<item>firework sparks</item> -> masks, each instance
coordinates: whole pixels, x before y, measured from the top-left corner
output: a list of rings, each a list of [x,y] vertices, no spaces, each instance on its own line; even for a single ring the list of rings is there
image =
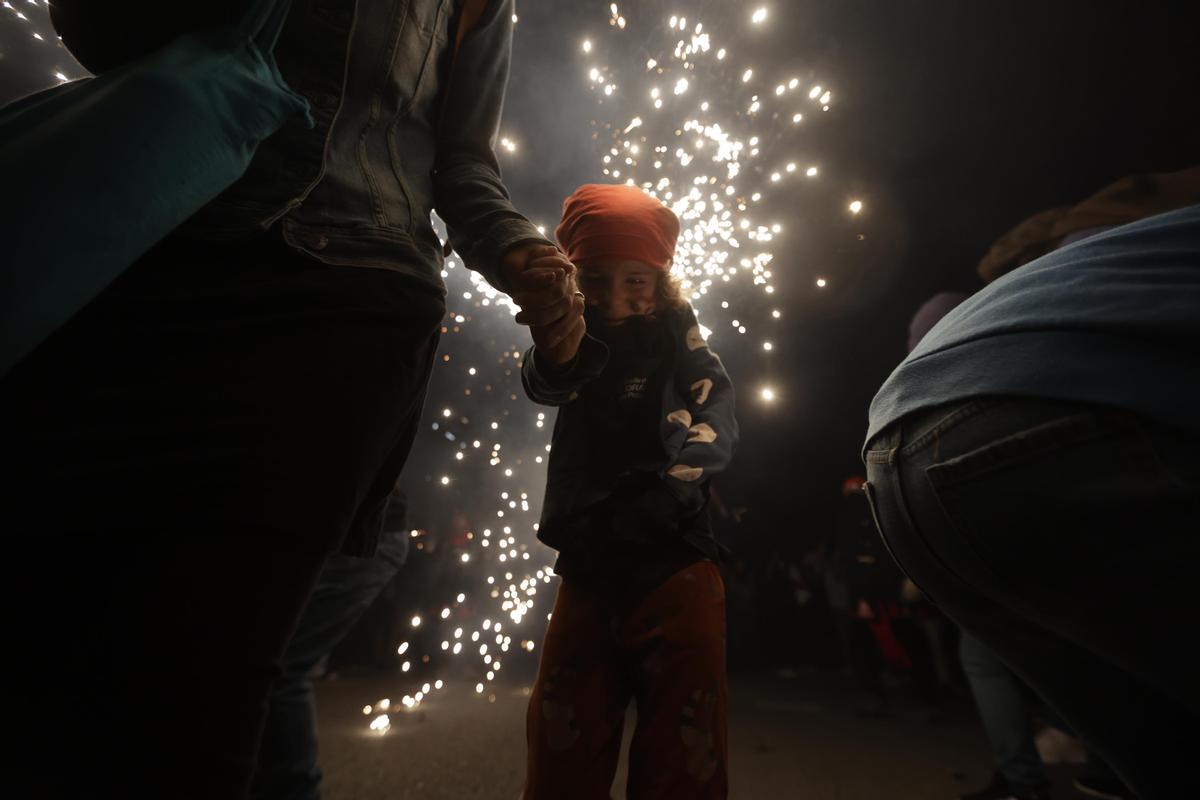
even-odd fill
[[[681,233],[672,269],[702,319],[703,336],[764,334],[784,317],[780,309],[768,304],[782,283],[773,247],[787,236],[785,225],[766,216],[769,207],[806,208],[806,186],[820,174],[820,166],[801,155],[810,110],[829,111],[834,94],[826,84],[740,60],[737,26],[758,31],[770,17],[764,6],[717,26],[682,14],[663,18],[649,31],[612,3],[592,30],[583,30],[578,40],[582,91],[590,92],[596,105],[597,178],[637,186],[667,204],[681,219]],[[538,611],[537,601],[552,593],[553,569],[543,564],[551,554],[536,543],[538,503],[544,483],[550,432],[546,413],[526,401],[518,385],[522,347],[514,344],[513,304],[452,256],[442,273],[449,287],[451,308],[443,332],[443,348],[452,357],[438,367],[463,402],[447,405],[426,430],[440,448],[434,481],[440,490],[453,493],[466,486],[478,525],[466,532],[455,562],[483,586],[470,592],[484,604],[464,609],[465,594],[444,608],[426,603],[428,654],[404,642],[399,653],[422,653],[405,679],[424,681],[423,674],[453,659],[471,675],[475,695],[495,700],[489,689],[512,652],[528,657],[537,650],[533,636],[516,634],[533,614],[539,626],[551,615]],[[766,407],[781,403],[780,388],[769,380],[758,385],[758,398]],[[784,343],[766,335],[757,346],[766,366]],[[523,168],[511,132],[499,140],[500,150],[515,157],[509,171]],[[399,704],[405,710],[417,708],[432,693],[424,685]],[[631,60],[625,47],[632,35],[644,42],[642,55]],[[861,199],[848,205],[851,216],[863,211]],[[815,286],[825,289],[828,279],[818,276]]]

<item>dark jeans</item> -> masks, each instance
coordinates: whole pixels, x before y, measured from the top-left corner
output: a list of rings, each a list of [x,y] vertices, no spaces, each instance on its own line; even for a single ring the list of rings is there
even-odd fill
[[[317,800],[320,796],[321,772],[317,764],[318,748],[316,711],[309,674],[319,661],[330,653],[370,607],[404,560],[407,531],[386,534],[381,540],[379,553],[370,559],[336,554],[327,560],[285,653],[282,676],[273,684],[251,792],[253,800]]]
[[[1115,410],[1058,402],[988,398],[916,413],[891,426],[868,445],[869,492],[881,532],[896,560],[928,597],[993,650],[1091,745],[1143,799],[1200,796],[1200,777],[1191,761],[1200,746],[1200,688],[1193,659],[1179,648],[1190,636],[1197,608],[1195,575],[1200,559],[1200,473],[1196,439]]]
[[[995,757],[997,769],[1012,787],[1038,787],[1048,784],[1048,777],[1034,740],[1033,714],[1028,696],[1028,689],[991,648],[964,630],[960,639],[960,659]]]
[[[287,251],[274,237],[223,247],[170,240],[149,254],[0,382],[0,528],[6,539],[8,609],[21,608],[8,632],[22,705],[8,723],[22,734],[12,779],[36,781],[37,797],[238,798],[247,791],[271,681],[323,561],[349,537],[365,549],[413,440],[437,343],[444,301],[388,271],[331,267]]]

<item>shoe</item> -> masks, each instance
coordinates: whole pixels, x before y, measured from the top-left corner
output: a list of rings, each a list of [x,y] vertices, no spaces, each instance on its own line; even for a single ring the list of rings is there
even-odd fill
[[[1085,795],[1103,800],[1132,800],[1132,796],[1121,781],[1114,776],[1090,775],[1082,775],[1074,779],[1074,787]]]
[[[1087,755],[1083,743],[1078,739],[1055,727],[1047,727],[1035,734],[1035,745],[1043,764],[1048,765],[1064,764],[1075,765],[1081,765],[1087,762]]]
[[[1050,800],[1051,796],[1049,784],[1033,787],[1017,787],[1010,784],[1000,773],[995,773],[989,785],[975,792],[960,795],[960,800]]]

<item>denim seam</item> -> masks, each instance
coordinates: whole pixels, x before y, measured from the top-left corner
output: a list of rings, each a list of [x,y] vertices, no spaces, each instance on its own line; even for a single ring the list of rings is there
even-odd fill
[[[939,439],[942,434],[960,423],[996,406],[1002,401],[998,400],[976,399],[967,402],[949,413],[932,428],[911,442],[902,444],[900,448],[900,455],[906,457],[925,446],[929,441]]]
[[[886,465],[894,463],[897,450],[894,447],[889,449],[880,449],[868,450],[865,455],[866,464],[877,464]]]
[[[1088,411],[1083,413],[1049,420],[1017,432],[945,461],[930,464],[924,471],[934,488],[952,485],[943,476],[953,479],[961,474],[968,459],[971,463],[970,477],[982,476],[1011,463],[1014,457],[1029,456],[1060,448],[1065,444],[1077,444],[1094,440],[1115,431],[1103,426],[1095,411]],[[1030,442],[1030,437],[1036,436],[1040,438],[1049,433],[1065,434],[1068,438],[1056,436],[1052,439]]]

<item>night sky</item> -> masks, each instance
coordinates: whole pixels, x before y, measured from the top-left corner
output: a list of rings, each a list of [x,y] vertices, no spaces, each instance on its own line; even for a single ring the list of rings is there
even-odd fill
[[[785,222],[787,233],[775,243],[775,270],[781,277],[775,303],[787,312],[771,335],[779,346],[772,354],[722,333],[717,346],[741,391],[742,455],[718,486],[728,501],[750,506],[746,534],[786,549],[809,545],[830,524],[842,478],[861,470],[858,458],[870,397],[903,354],[907,322],[922,300],[941,290],[978,288],[973,266],[995,238],[1033,212],[1075,200],[1132,171],[1166,171],[1200,161],[1200,34],[1177,16],[1136,3],[804,0],[747,3],[656,1],[624,5],[631,21],[676,13],[714,21],[744,17],[761,4],[771,10],[768,23],[752,33],[719,31],[749,64],[827,81],[836,95],[832,110],[804,132],[801,156],[821,163],[822,180],[803,194],[770,201],[765,216]],[[518,206],[539,223],[554,226],[562,198],[580,183],[600,179],[591,122],[598,114],[594,94],[587,92],[580,41],[608,26],[608,4],[561,0],[520,3],[504,131],[521,144],[516,154],[501,154],[506,180]],[[28,0],[10,0],[0,12],[0,102],[53,82],[53,72],[71,65],[51,44],[32,41],[27,24],[14,17]],[[779,389],[781,402],[764,405],[753,393],[766,374]],[[437,383],[429,407],[433,415],[457,388],[448,377]],[[638,58],[639,43],[631,33],[627,53],[608,51],[604,58]],[[864,214],[852,218],[843,212],[850,196],[864,199]],[[433,471],[413,466],[409,481],[437,480]],[[829,275],[829,286],[817,290],[813,276]],[[514,329],[512,342],[524,348],[527,335]]]

